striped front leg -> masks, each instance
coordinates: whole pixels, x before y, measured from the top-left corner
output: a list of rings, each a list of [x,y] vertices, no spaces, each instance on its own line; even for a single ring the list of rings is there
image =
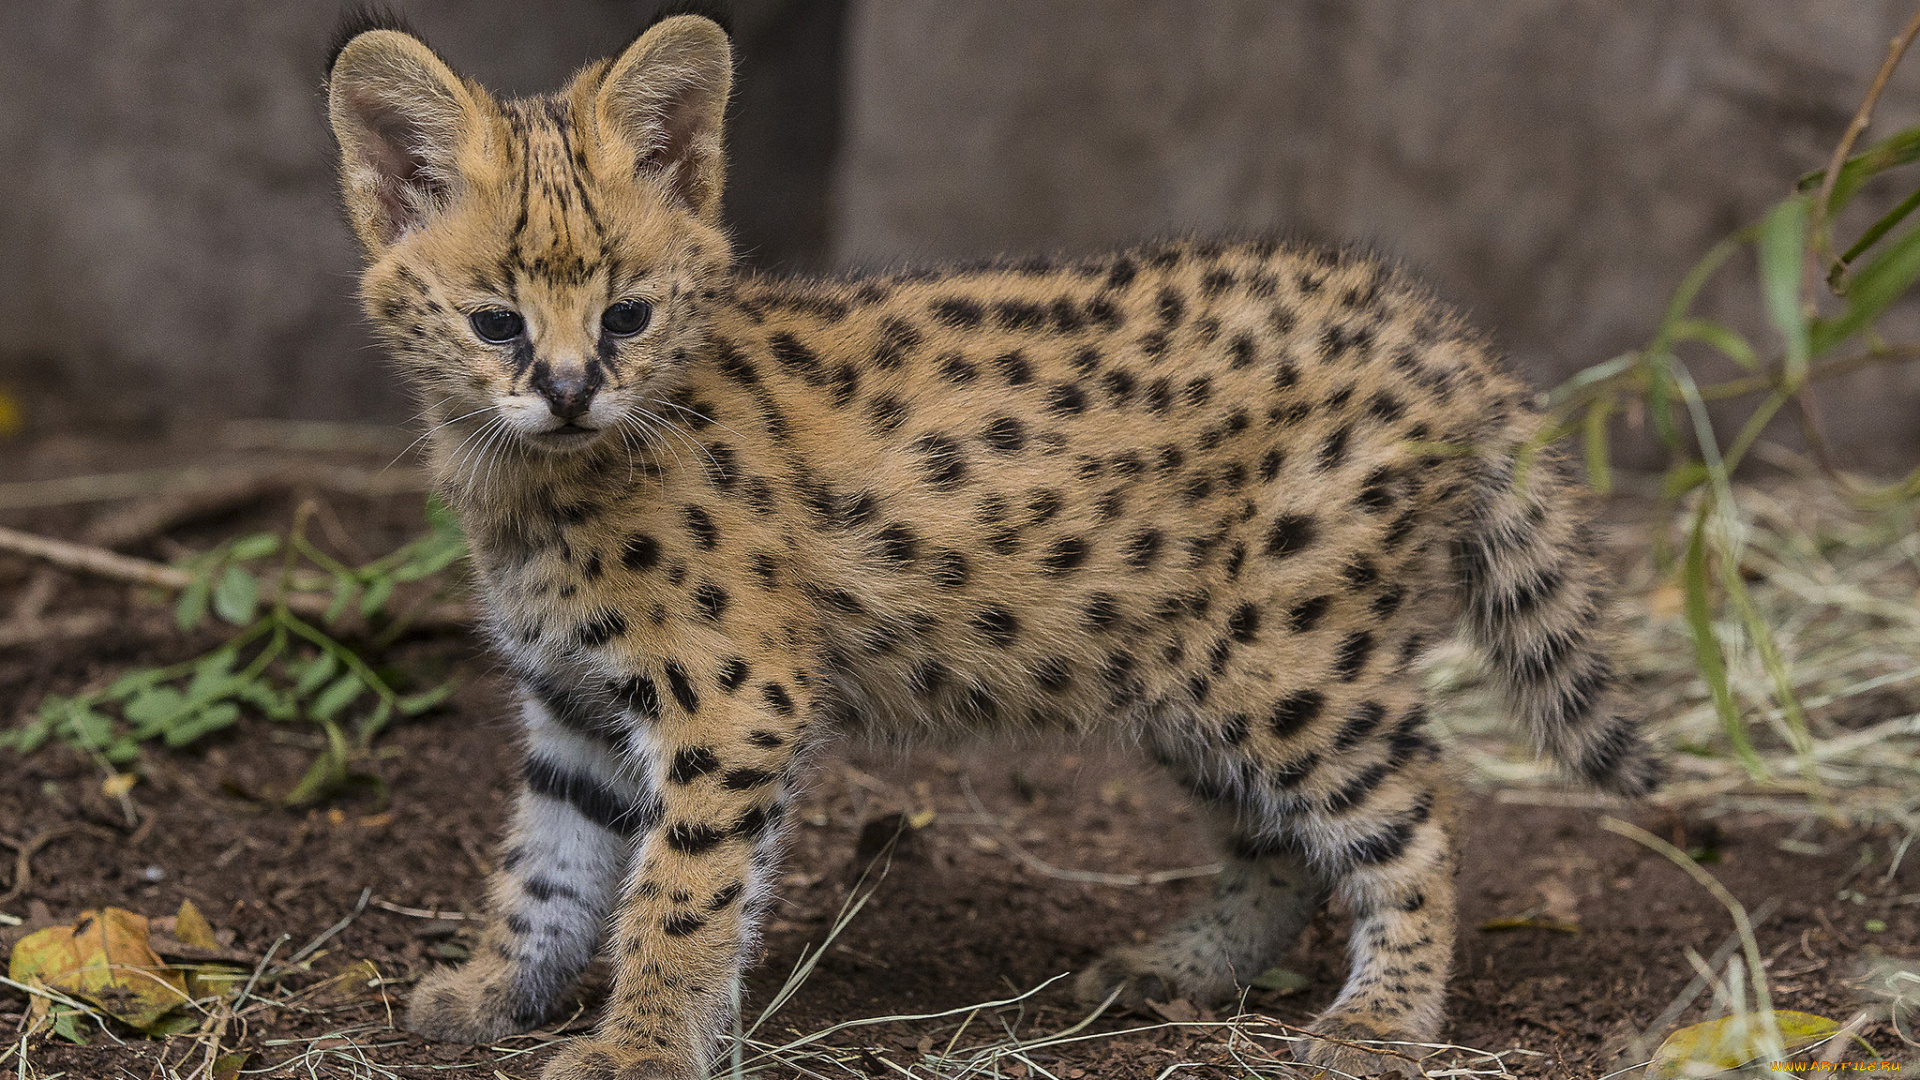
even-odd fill
[[[758,939],[757,925],[771,894],[795,758],[804,726],[788,680],[772,676],[702,700],[670,661],[666,667],[677,707],[664,707],[658,734],[658,783],[665,815],[640,847],[612,928],[615,984],[597,1035],[568,1045],[543,1072],[543,1080],[696,1080],[706,1075],[717,1041],[732,1020],[734,991]]]
[[[527,744],[523,781],[500,868],[491,876],[489,921],[472,959],[459,969],[442,969],[424,979],[411,998],[406,1028],[438,1040],[483,1043],[533,1028],[554,1012],[600,946],[609,912],[631,861],[636,840],[660,819],[659,803],[630,748],[611,742],[627,723],[618,700],[570,695],[535,682],[523,690],[523,716]]]

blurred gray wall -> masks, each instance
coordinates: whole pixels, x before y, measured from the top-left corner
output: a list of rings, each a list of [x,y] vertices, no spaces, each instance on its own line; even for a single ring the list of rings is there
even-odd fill
[[[325,50],[343,4],[287,0],[0,0],[0,326],[0,376],[60,426],[187,415],[290,415],[353,419],[403,419],[407,405],[370,343],[353,296],[358,257],[338,210],[322,88]],[[745,0],[732,6],[743,70],[735,103],[738,139],[730,206],[744,248],[763,264],[812,266],[827,248],[829,174],[836,145],[844,0]],[[584,62],[619,48],[642,23],[653,4],[625,0],[396,0],[393,5],[459,70],[504,93],[552,90]]]
[[[839,258],[855,263],[1057,249],[1079,252],[1166,230],[1262,229],[1371,244],[1406,261],[1494,333],[1539,386],[1645,342],[1680,275],[1719,237],[1750,221],[1805,171],[1822,167],[1912,6],[1911,0],[1223,0],[1147,3],[1119,0],[864,0],[849,26],[847,131],[837,185]],[[1879,369],[1822,392],[1830,428],[1866,461],[1910,460],[1920,442],[1920,371]],[[1704,305],[1766,338],[1749,267],[1742,266]],[[1877,135],[1920,115],[1920,55],[1900,71],[1878,110]]]
[[[765,266],[881,265],[911,259],[1103,247],[1171,229],[1251,229],[1366,242],[1407,261],[1495,333],[1539,385],[1644,341],[1671,287],[1695,257],[1824,161],[1911,3],[1884,0],[738,0],[741,88],[733,107],[730,212],[745,252]],[[356,257],[336,211],[319,71],[335,5],[279,0],[57,0],[0,3],[0,320],[0,381],[54,403],[61,423],[214,413],[392,419],[406,411],[351,302]],[[399,0],[394,4],[460,69],[510,93],[552,88],[583,61],[619,47],[650,5],[610,0]],[[1920,448],[1920,381],[1904,370],[1876,370],[1825,393],[1831,426],[1866,458],[1900,461]],[[1877,133],[1920,117],[1920,56],[1884,99]],[[1765,338],[1745,267],[1706,305]]]

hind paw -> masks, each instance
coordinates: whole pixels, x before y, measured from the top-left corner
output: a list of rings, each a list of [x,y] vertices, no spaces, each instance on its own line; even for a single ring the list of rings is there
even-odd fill
[[[474,961],[458,968],[440,969],[425,977],[412,994],[404,1021],[405,1029],[437,1041],[476,1044],[486,1044],[533,1028],[541,1017],[530,1013],[512,992],[510,974],[501,966]]]

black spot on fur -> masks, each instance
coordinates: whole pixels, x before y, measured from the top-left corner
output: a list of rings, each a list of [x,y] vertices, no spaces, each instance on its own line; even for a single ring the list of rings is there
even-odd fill
[[[697,506],[685,506],[682,511],[683,521],[699,546],[707,550],[713,550],[717,547],[718,532],[711,517],[706,510]]]
[[[677,751],[672,761],[668,775],[669,781],[676,784],[688,784],[720,768],[720,759],[709,747],[688,747]]]
[[[929,484],[938,490],[952,491],[965,482],[968,472],[968,464],[958,443],[950,437],[939,434],[928,434],[915,441],[911,448],[923,458],[922,468]]]
[[[1230,636],[1236,641],[1242,643],[1249,643],[1255,640],[1260,623],[1260,610],[1251,603],[1242,603],[1229,616],[1227,627]]]
[[[1119,620],[1119,606],[1118,599],[1110,593],[1098,592],[1090,596],[1084,612],[1086,622],[1089,628],[1095,630],[1107,630]]]
[[[1025,426],[1016,418],[1009,416],[1003,416],[992,420],[981,438],[992,449],[1005,453],[1016,453],[1024,447],[1026,440]]]
[[[1317,538],[1317,523],[1310,517],[1298,514],[1286,514],[1276,519],[1267,534],[1264,551],[1269,557],[1282,558],[1297,554],[1311,546]]]
[[[1372,635],[1365,631],[1358,631],[1348,635],[1340,644],[1335,658],[1335,673],[1341,681],[1354,681],[1363,669],[1374,647]]]
[[[975,614],[972,623],[978,629],[994,644],[1004,646],[1011,644],[1017,635],[1019,625],[1016,616],[1009,610],[999,607],[989,607]]]
[[[684,670],[676,661],[670,660],[665,663],[665,674],[672,694],[682,710],[690,715],[696,713],[699,705],[698,696]]]
[[[697,612],[703,617],[711,621],[719,621],[728,607],[730,599],[727,593],[718,586],[711,583],[704,583],[696,588],[691,595],[691,599]]]
[[[897,523],[892,523],[882,529],[876,537],[879,545],[879,556],[886,561],[903,567],[913,562],[917,554],[919,540],[907,526]]]
[[[930,567],[929,574],[936,585],[946,588],[963,588],[969,579],[970,568],[965,556],[956,551],[946,550],[934,554],[929,560]]]
[[[1275,704],[1270,715],[1269,722],[1276,736],[1284,738],[1299,732],[1319,716],[1325,705],[1325,696],[1317,690],[1305,690],[1289,696]]]
[[[762,697],[767,706],[781,716],[792,716],[795,710],[794,703],[785,686],[778,682],[770,681],[762,686]]]
[[[1083,539],[1076,537],[1063,537],[1053,544],[1041,561],[1042,568],[1049,573],[1062,573],[1078,568],[1085,562],[1088,552],[1088,546]]]

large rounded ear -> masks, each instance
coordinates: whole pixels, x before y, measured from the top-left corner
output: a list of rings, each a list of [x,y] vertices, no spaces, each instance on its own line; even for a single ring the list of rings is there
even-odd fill
[[[614,61],[601,82],[595,105],[598,128],[616,160],[631,161],[634,172],[662,183],[667,194],[703,219],[717,223],[724,176],[723,129],[724,113],[732,78],[730,46],[725,32],[714,21],[698,16],[684,15],[665,19],[644,33]]]
[[[451,200],[461,178],[456,158],[463,139],[481,120],[474,96],[460,78],[418,38],[399,30],[381,28],[355,34],[338,50],[328,74],[329,118],[341,151],[340,168],[348,214],[357,233],[370,252],[378,252]]]

